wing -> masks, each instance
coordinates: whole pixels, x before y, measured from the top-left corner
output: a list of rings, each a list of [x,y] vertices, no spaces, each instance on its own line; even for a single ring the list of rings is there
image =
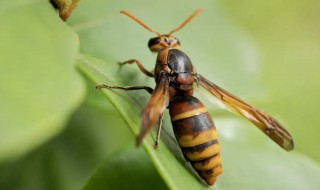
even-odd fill
[[[292,150],[294,147],[293,140],[291,136],[287,130],[276,120],[271,116],[264,112],[246,103],[235,96],[226,91],[202,76],[198,74],[196,77],[198,81],[198,83],[202,86],[218,99],[232,111],[241,115],[246,118],[250,121],[280,146],[288,151]]]
[[[140,145],[144,137],[155,124],[159,118],[164,109],[168,106],[169,100],[168,90],[169,86],[169,79],[167,75],[161,75],[157,78],[159,82],[156,85],[156,86],[151,95],[151,97],[146,106],[143,110],[141,114],[141,127],[140,132],[137,139],[137,145]]]

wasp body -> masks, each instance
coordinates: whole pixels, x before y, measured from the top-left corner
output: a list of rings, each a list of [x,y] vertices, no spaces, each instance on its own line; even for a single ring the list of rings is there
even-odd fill
[[[180,50],[169,46],[161,49],[158,55],[155,70],[155,76],[165,77],[161,75],[165,75],[168,79],[169,85],[168,87],[169,105],[168,107],[174,132],[178,143],[186,160],[190,162],[193,167],[198,173],[208,184],[213,185],[218,175],[222,173],[222,168],[220,156],[220,147],[217,138],[218,138],[215,126],[209,114],[204,106],[197,98],[193,97],[193,85],[196,74],[195,70],[188,56]],[[178,39],[172,38],[171,43],[176,43],[179,45]],[[153,46],[159,43],[153,44],[149,42],[149,48],[154,50]],[[158,42],[160,40],[151,39],[150,41]],[[156,78],[156,82],[161,79]],[[170,42],[169,38],[168,40],[163,40]],[[164,38],[168,38],[166,35]]]
[[[159,120],[158,130],[154,148],[157,148],[160,135],[164,109],[169,108],[170,115],[174,133],[183,154],[186,159],[198,173],[200,177],[210,185],[214,184],[218,175],[222,174],[222,169],[220,153],[220,146],[218,142],[218,137],[214,123],[208,112],[200,100],[193,96],[195,82],[206,89],[210,93],[217,98],[234,112],[239,114],[246,118],[250,121],[280,146],[286,150],[293,150],[293,141],[290,135],[279,122],[269,115],[262,111],[256,108],[251,106],[218,86],[197,73],[191,61],[187,55],[180,50],[180,41],[171,34],[177,32],[199,13],[202,11],[200,9],[195,12],[180,25],[169,33],[162,35],[149,27],[130,13],[126,11],[120,11],[134,20],[146,29],[155,33],[158,37],[151,38],[148,43],[149,49],[153,52],[158,52],[155,69],[151,72],[144,68],[140,61],[132,59],[119,64],[127,64],[136,63],[140,70],[146,75],[154,78],[157,86],[153,89],[147,86],[125,86],[125,87],[105,85],[97,85],[96,88],[105,88],[129,90],[145,90],[151,94],[151,97],[141,114],[141,129],[137,139],[137,145],[140,145],[144,137],[155,124]]]

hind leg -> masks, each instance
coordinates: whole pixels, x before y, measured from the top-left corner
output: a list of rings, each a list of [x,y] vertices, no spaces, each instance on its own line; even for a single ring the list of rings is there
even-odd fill
[[[163,116],[164,118],[163,111],[160,116],[159,121],[158,127],[157,134],[154,146],[155,151],[156,150],[158,150],[158,145],[160,137],[161,130],[163,122]]]
[[[129,90],[145,90],[151,94],[153,91],[154,90],[150,87],[146,86],[114,86],[102,84],[101,85],[97,85],[96,88],[97,89],[105,88],[110,89],[114,89]]]

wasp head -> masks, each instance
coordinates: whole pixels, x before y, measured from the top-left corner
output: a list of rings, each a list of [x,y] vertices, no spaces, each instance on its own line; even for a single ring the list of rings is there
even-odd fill
[[[150,39],[148,43],[148,48],[149,46],[150,51],[154,52],[158,52],[163,49],[167,47],[171,47],[179,49],[180,47],[180,43],[179,39],[171,35],[161,35]]]

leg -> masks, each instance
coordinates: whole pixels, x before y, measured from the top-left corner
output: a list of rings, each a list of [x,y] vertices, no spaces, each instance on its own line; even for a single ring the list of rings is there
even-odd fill
[[[103,84],[101,85],[97,85],[96,88],[97,89],[105,88],[110,89],[114,89],[129,90],[145,90],[151,94],[153,91],[154,90],[150,87],[146,86],[122,86],[124,87],[116,86],[112,86]]]
[[[155,151],[156,150],[158,150],[158,145],[160,137],[161,127],[162,127],[163,119],[164,115],[163,117],[163,112],[162,112],[159,119],[159,123],[158,127],[157,134],[154,146]]]
[[[120,65],[123,65],[129,63],[129,64],[136,63],[140,70],[145,74],[150,77],[153,77],[154,76],[153,73],[152,73],[146,69],[144,67],[141,63],[141,62],[135,59],[131,59],[129,60],[128,60],[124,62],[119,62]]]

